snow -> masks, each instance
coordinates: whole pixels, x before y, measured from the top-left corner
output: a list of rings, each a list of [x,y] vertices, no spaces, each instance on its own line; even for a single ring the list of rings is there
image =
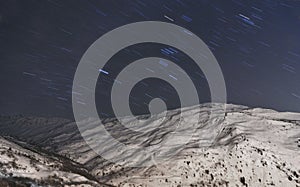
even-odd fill
[[[182,139],[170,137],[180,118],[185,125],[181,132],[192,130],[193,134],[187,144],[174,155],[162,162],[156,165],[138,168],[126,167],[126,161],[121,165],[112,163],[102,158],[89,147],[74,128],[77,124],[64,121],[63,125],[57,126],[45,125],[46,130],[43,134],[40,128],[48,120],[38,119],[31,119],[39,124],[36,126],[28,120],[20,119],[15,125],[26,126],[27,130],[18,132],[17,137],[30,137],[32,142],[40,143],[39,138],[46,137],[47,141],[43,141],[40,145],[50,151],[63,155],[67,155],[71,159],[87,169],[89,173],[101,182],[119,186],[128,186],[132,185],[139,186],[189,186],[193,185],[204,186],[241,186],[245,185],[252,186],[266,186],[270,185],[281,186],[300,186],[300,113],[278,112],[273,110],[258,108],[250,108],[243,106],[226,104],[226,114],[223,118],[213,117],[214,126],[205,125],[210,111],[221,111],[222,105],[218,104],[203,104],[200,108],[196,106],[184,108],[181,115],[178,110],[169,111],[167,116],[161,115],[146,120],[148,125],[140,125],[140,134],[132,134],[128,131],[119,129],[115,124],[115,120],[107,120],[106,129],[122,140],[130,140],[129,143],[136,142],[140,145],[151,145],[149,150],[155,152],[157,147],[168,156],[168,149],[161,149],[163,143],[168,143],[168,137],[172,146],[181,143]],[[5,154],[0,155],[0,162],[6,170],[6,174],[12,173],[16,176],[29,177],[35,179],[42,179],[56,174],[65,182],[80,182],[89,181],[86,186],[95,185],[85,177],[76,173],[68,172],[61,169],[65,164],[59,159],[42,153],[36,153],[7,139],[0,138],[0,152],[4,150]],[[136,152],[121,152],[116,156],[114,150],[106,154],[112,158],[131,154],[134,161],[145,162],[148,158],[140,155]],[[98,123],[91,118],[81,122],[86,124],[86,133],[92,138],[98,133],[94,133]],[[113,150],[112,144],[108,142],[100,145],[102,150]],[[132,125],[138,128],[140,124],[130,124],[136,121],[128,119],[126,126]],[[29,154],[36,160],[34,167],[30,162]],[[15,160],[18,167],[12,167],[11,162]],[[168,119],[165,123],[161,123],[164,116]],[[59,120],[55,119],[53,124],[60,124]],[[199,123],[195,116],[200,113]],[[6,132],[5,128],[0,126],[1,131]],[[158,129],[152,132],[153,125]],[[12,154],[8,152],[10,146]],[[0,168],[2,175],[6,176]],[[23,154],[15,154],[16,151]]]

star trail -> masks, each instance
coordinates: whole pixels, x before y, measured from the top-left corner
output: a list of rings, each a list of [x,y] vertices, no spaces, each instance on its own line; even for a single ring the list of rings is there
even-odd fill
[[[234,0],[226,1],[218,0],[214,1],[202,0],[159,0],[105,1],[89,0],[67,1],[49,0],[35,1],[31,0],[25,1],[7,1],[1,0],[0,5],[0,78],[1,85],[0,114],[5,115],[18,114],[40,116],[52,116],[72,118],[72,83],[76,68],[83,54],[92,43],[108,31],[123,25],[140,21],[160,21],[173,23],[186,28],[201,38],[209,47],[217,59],[221,67],[225,78],[227,89],[228,103],[240,104],[255,107],[261,107],[275,109],[281,111],[300,111],[300,1],[268,0]],[[104,116],[111,117],[111,110],[105,110],[109,104],[110,93],[109,88],[112,83],[122,84],[122,80],[114,79],[125,65],[137,59],[152,56],[160,56],[183,66],[196,84],[202,102],[210,102],[210,95],[206,80],[201,70],[195,69],[190,59],[180,51],[170,46],[150,44],[136,45],[122,50],[111,59],[108,66],[101,69],[95,69],[100,74],[96,90],[96,100],[98,105],[103,107],[103,111],[98,111]],[[176,94],[171,86],[157,80],[146,80],[140,82],[132,92],[130,100],[134,113],[143,113],[148,111],[147,106],[152,98],[160,97],[173,108],[179,107]],[[159,62],[167,75],[179,82],[183,72],[169,72],[167,62]],[[77,101],[84,105],[85,101]]]

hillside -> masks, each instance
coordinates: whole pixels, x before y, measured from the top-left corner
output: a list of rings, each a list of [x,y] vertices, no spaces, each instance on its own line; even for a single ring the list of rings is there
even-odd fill
[[[227,113],[225,117],[217,122],[217,126],[209,127],[204,127],[201,123],[207,119],[207,114],[211,110],[218,110],[218,105],[205,105],[199,107],[192,107],[184,109],[181,117],[177,109],[168,113],[166,124],[159,124],[160,118],[148,119],[147,124],[155,123],[159,130],[148,132],[146,127],[140,127],[147,130],[142,134],[135,134],[119,129],[114,119],[106,120],[105,128],[121,141],[129,140],[147,146],[160,144],[156,142],[164,142],[179,118],[186,119],[185,123],[191,123],[195,129],[191,140],[185,147],[168,160],[153,166],[133,168],[115,164],[105,160],[93,151],[82,139],[75,123],[64,119],[56,118],[44,118],[15,116],[13,117],[0,117],[0,150],[1,178],[10,181],[20,181],[24,183],[49,184],[55,186],[70,185],[103,186],[104,184],[118,186],[173,186],[300,186],[300,113],[278,112],[267,109],[256,108],[252,109],[243,106],[227,105]],[[193,117],[195,113],[201,113],[202,119],[198,124],[194,124]],[[139,157],[137,152],[130,155],[138,158],[140,162],[144,162],[149,158]],[[90,128],[96,123],[92,119],[88,119],[84,122]],[[101,145],[104,150],[108,149],[111,144]],[[129,125],[137,125],[128,120]],[[128,154],[126,151],[119,154]],[[186,125],[187,129],[192,126]]]

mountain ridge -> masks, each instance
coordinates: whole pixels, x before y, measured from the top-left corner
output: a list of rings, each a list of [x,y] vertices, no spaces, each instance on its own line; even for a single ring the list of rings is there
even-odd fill
[[[218,121],[220,128],[217,135],[205,136],[201,125],[195,130],[196,136],[192,137],[189,143],[173,157],[169,161],[153,166],[137,168],[127,167],[107,161],[92,150],[82,138],[75,123],[67,120],[29,117],[21,118],[0,118],[0,136],[9,136],[12,140],[23,141],[26,146],[30,145],[44,150],[49,153],[55,153],[60,156],[80,165],[87,173],[96,179],[99,183],[91,183],[92,186],[102,185],[125,186],[133,185],[150,186],[185,186],[189,185],[208,186],[230,186],[235,185],[246,186],[266,186],[270,185],[283,186],[287,183],[291,186],[300,186],[299,176],[300,172],[299,164],[300,156],[300,113],[279,112],[268,109],[256,108],[234,105],[226,105],[226,114],[223,120]],[[206,104],[197,109],[197,107],[186,108],[184,113],[191,124],[192,115],[196,112],[201,112],[203,118],[207,117],[206,113],[218,106]],[[156,132],[156,137],[150,133],[146,140],[140,143],[146,146],[145,142],[154,142],[158,139],[165,141],[162,135],[170,133],[170,128],[160,128],[161,132]],[[119,130],[114,128],[114,120],[107,120],[108,128],[112,128],[116,134]],[[131,137],[135,140],[143,140],[139,137],[125,132],[123,139]],[[174,110],[174,115],[170,121],[180,118]],[[211,138],[211,144],[204,143]],[[172,123],[166,125],[172,127]]]

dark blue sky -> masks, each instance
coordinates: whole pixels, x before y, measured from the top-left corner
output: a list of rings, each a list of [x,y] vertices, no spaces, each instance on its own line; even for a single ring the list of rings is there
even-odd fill
[[[151,20],[169,22],[185,27],[199,36],[211,49],[218,60],[224,74],[227,88],[228,102],[231,103],[270,108],[282,111],[295,111],[300,112],[300,1],[258,0],[235,0],[229,1],[217,0],[213,1],[203,0],[175,0],[163,1],[159,0],[113,1],[84,0],[66,1],[52,0],[44,1],[0,0],[0,81],[1,85],[0,114],[21,114],[39,116],[58,116],[72,118],[71,91],[73,77],[78,63],[82,55],[93,42],[105,33],[117,27],[134,22]],[[175,57],[180,61],[190,61],[190,59],[180,52],[171,54],[161,49],[171,47],[153,44],[146,44],[133,46],[121,51],[109,61],[112,65],[106,67],[111,74],[100,76],[96,94],[97,103],[105,108],[109,108],[109,87],[113,81],[113,77],[125,64],[141,57],[150,56],[158,56],[171,59]],[[151,97],[163,97],[171,108],[177,107],[178,99],[172,88],[156,80],[147,80],[135,87],[132,96],[131,105],[138,113],[147,110],[147,103]],[[202,103],[210,100],[206,81],[201,72],[194,72],[192,62],[186,64],[185,69],[196,83]],[[109,114],[111,109],[107,109],[99,113]],[[161,87],[166,89],[157,89]]]

